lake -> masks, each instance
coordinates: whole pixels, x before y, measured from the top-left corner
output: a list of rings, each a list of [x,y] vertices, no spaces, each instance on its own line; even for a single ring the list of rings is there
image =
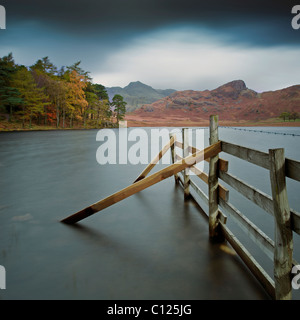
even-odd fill
[[[96,140],[98,130],[60,131],[0,133],[0,264],[6,268],[6,290],[0,290],[0,299],[224,299],[269,299],[241,261],[228,246],[208,242],[208,226],[206,217],[193,201],[183,202],[183,191],[180,186],[176,186],[172,177],[163,181],[72,226],[61,223],[61,219],[131,184],[144,168],[146,164],[99,164],[96,157],[101,142]],[[264,151],[270,148],[284,147],[286,157],[300,160],[300,128],[247,128],[247,132],[239,128],[224,128],[220,127],[220,139]],[[230,160],[228,171],[270,195],[269,174],[266,170],[222,153],[221,158]],[[231,202],[273,239],[273,218],[229,188]],[[268,272],[272,272],[272,264],[229,219],[230,227]],[[288,194],[291,208],[300,211],[299,183],[288,180]],[[299,236],[294,236],[294,257],[300,261],[300,247]],[[114,130],[117,140],[124,131]],[[293,290],[294,299],[300,298],[298,290]],[[208,130],[204,129],[206,146],[208,143]],[[163,168],[167,164],[160,163],[153,171]],[[149,133],[151,128],[142,129]]]

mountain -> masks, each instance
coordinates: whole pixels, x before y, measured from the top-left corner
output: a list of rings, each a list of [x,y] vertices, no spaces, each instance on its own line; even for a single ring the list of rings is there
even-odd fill
[[[191,122],[195,123],[208,120],[210,114],[218,114],[220,120],[237,122],[244,121],[259,121],[278,117],[283,111],[296,112],[300,113],[300,85],[293,86],[280,90],[258,93],[248,88],[243,80],[234,80],[219,87],[213,90],[197,91],[192,90],[178,91],[174,92],[170,95],[152,103],[144,106],[125,117],[130,121],[150,122],[154,123],[159,122],[163,125],[171,125],[178,122],[183,122],[187,123]]]
[[[119,87],[106,87],[107,92],[110,100],[111,101],[114,95],[117,94],[121,95],[127,103],[126,107],[128,112],[134,111],[135,110],[146,104],[150,104],[175,92],[175,90],[171,89],[161,90],[163,89],[154,89],[150,86],[146,85],[139,81],[134,82],[130,82],[127,86],[123,88]]]

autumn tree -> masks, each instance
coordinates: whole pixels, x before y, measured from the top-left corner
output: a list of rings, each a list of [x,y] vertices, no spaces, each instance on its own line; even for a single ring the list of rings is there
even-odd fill
[[[58,71],[56,66],[52,63],[48,57],[43,58],[38,60],[35,64],[30,67],[30,69],[38,87],[39,88],[43,88],[45,94],[49,96],[49,101],[50,103],[44,106],[44,124],[47,125],[48,121],[52,122],[56,120],[56,125],[58,128],[59,122],[59,117],[56,116],[59,114],[59,106],[55,103],[60,100],[56,95],[59,91],[57,89],[58,85],[56,84],[57,76]]]
[[[104,86],[93,83],[88,71],[82,70],[80,61],[76,62],[70,66],[58,68],[50,61],[49,57],[45,57],[36,61],[36,63],[29,67],[21,66],[16,65],[11,54],[0,59],[0,111],[10,114],[9,119],[15,114],[17,119],[21,119],[24,126],[26,121],[29,121],[30,127],[34,119],[39,125],[42,119],[45,125],[55,123],[57,127],[65,127],[68,120],[71,128],[75,120],[79,126],[88,124],[97,127],[109,124],[111,116],[111,109],[108,96]],[[122,106],[116,100],[117,121],[122,118]]]
[[[295,122],[299,117],[299,116],[298,112],[292,112],[290,115],[290,119],[294,120]]]
[[[84,75],[79,74],[76,70],[68,71],[67,77],[68,81],[67,80],[68,92],[68,101],[69,111],[70,127],[72,127],[74,118],[79,121],[83,121],[86,114],[86,110],[88,106],[88,102],[86,100],[85,94],[84,90],[86,86],[86,79]]]

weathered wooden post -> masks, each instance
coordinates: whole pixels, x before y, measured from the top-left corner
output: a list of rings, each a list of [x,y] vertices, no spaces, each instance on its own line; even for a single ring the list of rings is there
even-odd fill
[[[173,164],[178,160],[176,159],[175,158],[175,143],[173,144],[171,146],[171,154],[172,162]],[[170,137],[170,141],[173,137],[174,141],[175,142],[176,142],[176,134],[174,133],[170,133],[169,135]],[[177,185],[179,182],[178,174],[174,174],[175,182]]]
[[[218,154],[210,158],[209,165],[208,187],[209,205],[209,234],[210,238],[220,241],[224,241],[224,237],[221,231],[218,227],[219,221],[218,216],[219,212],[218,203],[218,191],[219,187],[218,176],[218,166],[219,156]],[[217,143],[219,139],[218,130],[218,115],[210,115],[210,136],[209,141],[210,145]]]
[[[188,133],[189,135],[189,129],[187,128],[183,128],[182,132],[183,138],[183,157],[185,158],[189,156],[189,138]],[[190,198],[190,183],[189,168],[187,167],[184,171],[184,199],[186,200]]]
[[[290,275],[292,267],[293,245],[290,210],[287,194],[285,172],[285,162],[284,149],[269,149],[270,169],[270,176],[274,209],[275,233],[274,264],[275,296],[279,300],[287,300],[292,298],[291,277]]]

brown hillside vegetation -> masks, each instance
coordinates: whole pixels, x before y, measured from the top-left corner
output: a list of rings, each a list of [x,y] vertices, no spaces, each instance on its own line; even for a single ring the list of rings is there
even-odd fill
[[[172,94],[153,103],[145,105],[139,109],[127,115],[126,118],[129,126],[183,126],[206,125],[210,114],[218,114],[223,125],[237,124],[238,125],[250,125],[261,124],[270,125],[274,124],[274,119],[278,118],[281,113],[285,111],[292,112],[300,112],[300,85],[293,86],[280,90],[258,93],[246,87],[245,81],[239,80],[235,80],[219,87],[213,90],[197,91],[189,90],[181,91],[177,91]],[[299,125],[299,122],[284,122],[284,125]],[[277,125],[282,125],[277,119]]]

